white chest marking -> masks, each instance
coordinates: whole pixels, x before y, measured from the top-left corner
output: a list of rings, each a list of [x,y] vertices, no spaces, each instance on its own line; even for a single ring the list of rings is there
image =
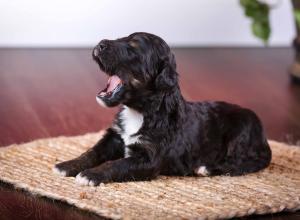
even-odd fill
[[[135,144],[133,143],[139,142],[140,135],[135,135],[140,129],[142,127],[143,121],[143,115],[140,113],[126,106],[124,106],[124,110],[121,113],[121,117],[123,129],[124,130],[121,134],[122,137],[125,144],[126,145]],[[125,148],[125,157],[128,157],[130,152],[128,148]]]

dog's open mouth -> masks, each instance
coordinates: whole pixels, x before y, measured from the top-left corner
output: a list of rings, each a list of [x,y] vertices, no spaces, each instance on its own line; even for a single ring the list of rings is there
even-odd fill
[[[114,76],[110,76],[107,82],[107,84],[106,88],[99,92],[98,95],[98,96],[103,97],[108,97],[115,96],[113,95],[119,92],[123,85],[123,84],[122,80],[116,75],[112,75]]]

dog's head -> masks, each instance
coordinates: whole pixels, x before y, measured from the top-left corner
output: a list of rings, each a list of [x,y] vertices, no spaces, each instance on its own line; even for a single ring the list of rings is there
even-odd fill
[[[97,94],[97,102],[105,106],[112,107],[122,103],[125,104],[135,97],[142,94],[147,95],[159,92],[170,91],[176,86],[178,85],[177,78],[175,58],[166,42],[159,37],[148,33],[134,33],[126,37],[115,40],[103,40],[93,49],[93,58],[98,64],[101,70],[105,72],[109,77],[106,88]]]

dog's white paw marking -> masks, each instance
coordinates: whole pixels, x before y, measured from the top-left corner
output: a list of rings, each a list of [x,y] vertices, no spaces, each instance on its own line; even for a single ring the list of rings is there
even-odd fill
[[[107,107],[108,106],[104,103],[106,102],[102,102],[104,101],[100,98],[98,97],[96,97],[96,100],[99,105],[103,107]]]
[[[90,180],[86,177],[81,175],[83,174],[79,173],[76,177],[75,180],[76,183],[83,186],[95,186],[95,182],[91,180]]]
[[[209,173],[206,167],[205,166],[201,166],[195,169],[195,173],[200,176],[208,176],[209,174]]]
[[[66,174],[66,171],[62,170],[61,170],[55,166],[52,168],[52,171],[56,174],[61,175],[59,176],[64,176],[65,178]]]

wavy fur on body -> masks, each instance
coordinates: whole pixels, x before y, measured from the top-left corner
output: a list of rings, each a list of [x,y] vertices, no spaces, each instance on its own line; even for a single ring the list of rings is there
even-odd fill
[[[108,89],[113,80],[109,82],[108,87],[97,96],[98,103],[110,107],[121,104],[122,106],[111,127],[107,129],[105,136],[91,149],[79,157],[56,165],[55,170],[67,176],[75,176],[78,183],[85,185],[97,185],[103,182],[145,180],[150,180],[159,175],[178,175],[182,176],[191,175],[205,176],[216,175],[241,175],[261,170],[269,165],[271,158],[271,152],[262,128],[262,124],[254,112],[236,105],[223,102],[188,102],[182,97],[178,81],[175,59],[168,46],[162,39],[154,35],[146,33],[135,33],[127,37],[115,40],[103,40],[94,48],[93,57],[102,71],[115,80],[114,90]]]

